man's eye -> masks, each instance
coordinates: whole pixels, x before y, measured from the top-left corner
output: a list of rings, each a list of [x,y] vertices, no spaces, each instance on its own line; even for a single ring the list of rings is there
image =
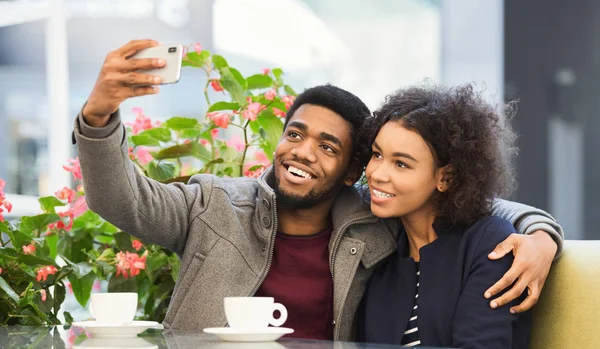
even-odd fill
[[[293,132],[288,132],[288,136],[291,138],[300,138],[300,135],[298,133],[291,131]]]
[[[322,148],[327,151],[333,153],[335,153],[335,149],[328,145],[322,145]]]

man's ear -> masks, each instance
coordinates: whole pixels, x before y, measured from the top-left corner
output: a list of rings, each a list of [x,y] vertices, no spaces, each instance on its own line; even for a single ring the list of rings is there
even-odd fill
[[[358,159],[354,158],[353,158],[349,167],[348,172],[345,178],[344,183],[346,186],[352,186],[359,180],[361,176],[363,171],[363,167],[360,165],[360,161]]]

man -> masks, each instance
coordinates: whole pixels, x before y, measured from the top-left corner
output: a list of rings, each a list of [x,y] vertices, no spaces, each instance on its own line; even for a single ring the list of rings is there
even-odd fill
[[[276,149],[273,166],[259,179],[238,178],[227,179],[206,175],[194,176],[187,185],[180,183],[165,185],[140,175],[129,159],[124,128],[117,109],[126,98],[157,93],[153,85],[161,82],[136,70],[161,67],[164,63],[153,59],[127,59],[139,50],[157,45],[152,39],[132,42],[108,54],[92,93],[75,123],[74,137],[77,142],[88,206],[121,229],[144,240],[164,246],[176,252],[181,259],[180,274],[164,324],[167,329],[193,331],[226,325],[222,299],[227,296],[271,296],[288,308],[289,317],[285,326],[294,328],[296,337],[322,339],[352,340],[356,310],[374,267],[395,250],[395,232],[371,214],[366,203],[353,186],[362,171],[354,152],[359,127],[370,112],[360,99],[348,92],[329,85],[310,88],[297,97],[286,118],[284,133]],[[514,203],[498,201],[493,212],[510,220],[522,232],[530,235],[511,237],[497,248],[495,259],[513,250],[516,256],[512,270],[489,290],[490,296],[498,293],[518,279],[514,287],[501,297],[492,301],[492,306],[500,306],[520,295],[527,286],[532,296],[519,306],[527,309],[534,304],[562,239],[560,228],[546,212]]]

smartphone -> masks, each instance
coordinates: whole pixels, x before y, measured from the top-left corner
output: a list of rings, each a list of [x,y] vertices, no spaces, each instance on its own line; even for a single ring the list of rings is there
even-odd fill
[[[178,82],[180,78],[183,54],[183,49],[182,45],[172,45],[168,46],[157,46],[141,50],[132,56],[131,58],[161,58],[165,60],[166,64],[163,68],[146,70],[139,70],[138,72],[155,76],[158,76],[162,78],[162,84],[170,84]]]

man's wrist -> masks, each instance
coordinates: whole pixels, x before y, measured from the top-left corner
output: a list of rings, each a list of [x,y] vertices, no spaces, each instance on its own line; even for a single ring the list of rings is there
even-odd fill
[[[553,238],[551,234],[543,230],[537,230],[532,233],[529,235],[537,239],[541,245],[540,246],[540,247],[547,248],[553,248],[553,252],[555,255],[558,249],[558,245],[554,239]]]

